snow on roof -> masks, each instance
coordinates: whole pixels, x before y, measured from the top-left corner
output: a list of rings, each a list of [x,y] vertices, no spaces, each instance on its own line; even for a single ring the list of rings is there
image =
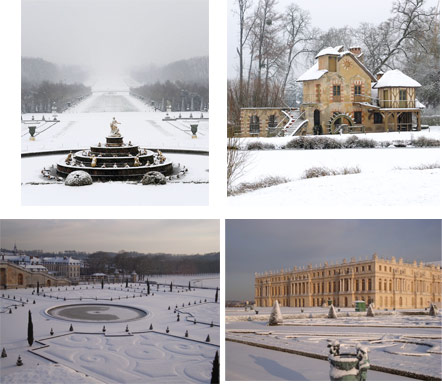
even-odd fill
[[[328,47],[323,49],[317,54],[315,58],[326,55],[340,55],[340,54],[339,50],[342,49],[343,46],[339,46],[334,48],[332,47]]]
[[[320,78],[326,73],[329,71],[325,69],[321,70],[318,69],[318,62],[316,62],[313,66],[301,75],[297,80],[298,81],[318,80]]]
[[[421,87],[421,84],[409,77],[399,70],[395,69],[396,70],[391,70],[386,72],[376,84],[373,88],[397,87],[413,87],[411,88]]]
[[[417,98],[416,100],[416,107],[420,109],[424,109],[427,107],[421,103]]]
[[[70,257],[67,258],[63,257],[45,257],[43,260],[44,264],[46,262],[53,263],[76,264],[80,264],[80,261],[72,258]]]

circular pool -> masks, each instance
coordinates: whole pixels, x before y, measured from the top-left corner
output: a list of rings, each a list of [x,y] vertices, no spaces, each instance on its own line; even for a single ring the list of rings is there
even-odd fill
[[[45,312],[49,315],[56,318],[64,320],[91,322],[125,322],[139,319],[143,317],[147,316],[148,312],[132,307],[119,305],[103,304],[74,304],[70,305],[64,305],[50,308]]]

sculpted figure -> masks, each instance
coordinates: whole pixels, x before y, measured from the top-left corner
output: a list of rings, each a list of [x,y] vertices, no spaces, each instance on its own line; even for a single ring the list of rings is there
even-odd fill
[[[68,165],[72,160],[72,152],[70,152],[66,158],[65,161]]]
[[[110,124],[111,132],[111,136],[117,137],[121,137],[121,135],[117,126],[117,124],[122,124],[116,120],[114,116],[113,119],[111,123]]]
[[[97,163],[97,157],[94,155],[92,158],[91,163],[91,167],[96,167]]]
[[[141,166],[141,163],[138,156],[136,156],[134,160],[134,166]]]

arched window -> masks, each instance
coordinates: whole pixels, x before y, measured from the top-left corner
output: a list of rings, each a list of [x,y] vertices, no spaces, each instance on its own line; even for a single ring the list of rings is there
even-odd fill
[[[370,279],[368,279],[368,290],[371,291],[372,289],[372,280]]]
[[[363,291],[367,290],[365,289],[366,287],[365,283],[365,279],[362,279],[362,291]]]
[[[257,115],[252,115],[250,118],[250,125],[249,129],[251,134],[259,134],[260,129],[259,118]]]
[[[275,128],[277,126],[276,115],[274,114],[270,115],[269,114],[268,121],[268,128]]]

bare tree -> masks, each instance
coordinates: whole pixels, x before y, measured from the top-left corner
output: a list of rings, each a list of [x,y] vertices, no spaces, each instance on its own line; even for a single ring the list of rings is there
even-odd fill
[[[285,73],[283,79],[281,92],[284,97],[288,80],[294,63],[296,58],[303,53],[311,52],[310,51],[309,43],[313,40],[313,36],[310,32],[309,28],[310,22],[310,18],[309,13],[303,10],[295,4],[290,4],[286,10],[283,20],[283,30],[285,35],[286,49]]]
[[[251,6],[251,0],[237,0],[238,11],[239,19],[239,42],[238,46],[236,50],[238,55],[239,61],[239,100],[240,106],[243,106],[244,98],[244,53],[245,47],[249,37],[251,31],[256,21],[256,14],[254,14],[250,17],[247,16],[247,12]]]
[[[244,174],[247,164],[248,152],[240,149],[240,138],[229,138],[227,145],[227,190],[228,194],[231,194],[233,190],[233,183],[240,177]]]

